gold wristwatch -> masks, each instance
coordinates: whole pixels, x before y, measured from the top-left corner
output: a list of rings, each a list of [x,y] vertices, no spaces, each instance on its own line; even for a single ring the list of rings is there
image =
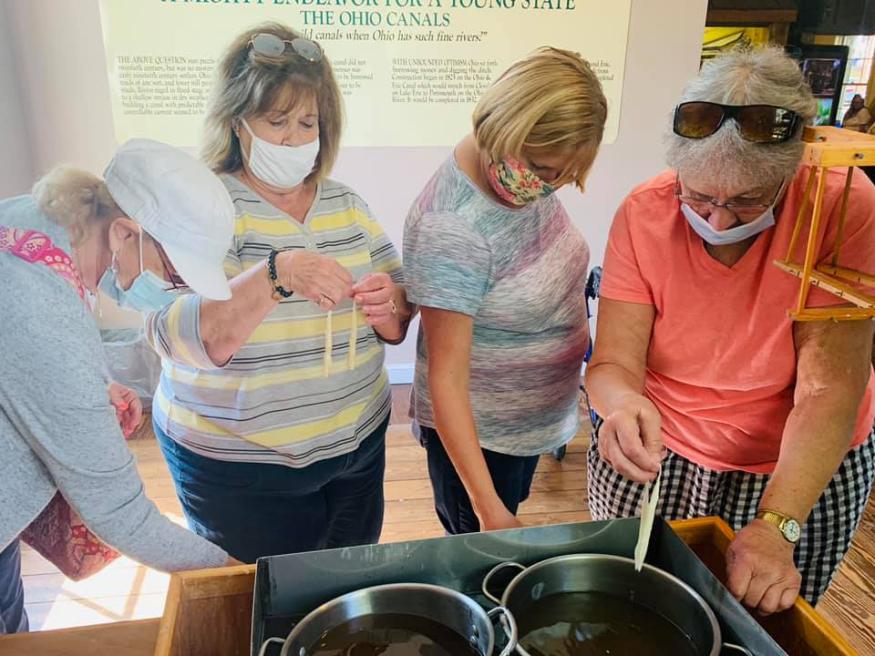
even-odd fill
[[[801,528],[799,522],[795,519],[782,513],[775,511],[766,509],[762,509],[757,513],[756,518],[764,521],[778,528],[785,540],[795,545],[801,537]]]

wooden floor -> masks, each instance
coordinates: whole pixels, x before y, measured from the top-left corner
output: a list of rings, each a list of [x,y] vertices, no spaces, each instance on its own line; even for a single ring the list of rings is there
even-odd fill
[[[159,616],[162,612],[169,577],[122,558],[88,580],[76,583],[68,580],[49,563],[27,547],[23,547],[23,570],[27,607],[33,631]],[[387,436],[386,509],[382,541],[388,542],[439,536],[443,534],[433,510],[424,452],[411,435],[406,417],[408,387],[395,387],[392,425]],[[873,496],[850,552],[818,610],[827,616],[863,655],[875,655],[875,500]],[[531,497],[520,508],[519,517],[527,526],[589,519],[586,502],[585,452],[588,440],[583,431],[569,446],[565,459],[561,463],[550,457],[542,457],[535,477]],[[183,526],[182,514],[168,473],[148,424],[129,444],[136,455],[147,493],[165,514]]]

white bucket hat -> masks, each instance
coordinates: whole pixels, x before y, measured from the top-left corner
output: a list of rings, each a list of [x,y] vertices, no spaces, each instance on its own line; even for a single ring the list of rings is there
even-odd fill
[[[104,176],[108,190],[119,207],[161,245],[179,275],[195,293],[212,300],[228,300],[231,292],[222,264],[234,238],[235,210],[227,190],[218,177],[204,164],[181,150],[160,142],[147,139],[131,139],[121,146],[107,167]]]

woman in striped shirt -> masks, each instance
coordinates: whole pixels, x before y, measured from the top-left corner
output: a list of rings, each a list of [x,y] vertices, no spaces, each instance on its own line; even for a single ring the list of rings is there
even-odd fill
[[[383,512],[384,441],[391,403],[382,343],[402,341],[411,312],[403,290],[400,257],[362,199],[350,188],[326,178],[337,155],[341,130],[341,93],[319,45],[278,24],[270,23],[241,34],[231,45],[220,65],[218,85],[209,110],[204,158],[223,179],[237,210],[235,237],[225,263],[233,298],[219,303],[188,294],[148,320],[148,335],[165,363],[153,406],[153,424],[191,528],[242,560],[252,562],[260,556],[377,542],[381,531]]]

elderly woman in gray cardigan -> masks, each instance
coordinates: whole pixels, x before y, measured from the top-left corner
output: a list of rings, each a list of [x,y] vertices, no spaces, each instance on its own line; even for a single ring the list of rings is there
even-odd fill
[[[170,287],[185,282],[200,293],[220,298],[230,295],[221,265],[233,228],[233,207],[222,185],[207,168],[182,152],[156,142],[136,140],[122,147],[106,172],[106,182],[80,170],[58,169],[36,184],[32,195],[0,201],[0,306],[3,310],[0,356],[0,634],[28,630],[20,571],[19,537],[60,491],[91,531],[106,544],[151,567],[167,571],[220,566],[232,562],[223,550],[171,522],[147,499],[132,456],[125,443],[118,421],[129,425],[138,411],[124,410],[117,386],[110,394],[97,327],[83,297],[101,288],[125,305],[143,311],[155,310],[171,297]]]

